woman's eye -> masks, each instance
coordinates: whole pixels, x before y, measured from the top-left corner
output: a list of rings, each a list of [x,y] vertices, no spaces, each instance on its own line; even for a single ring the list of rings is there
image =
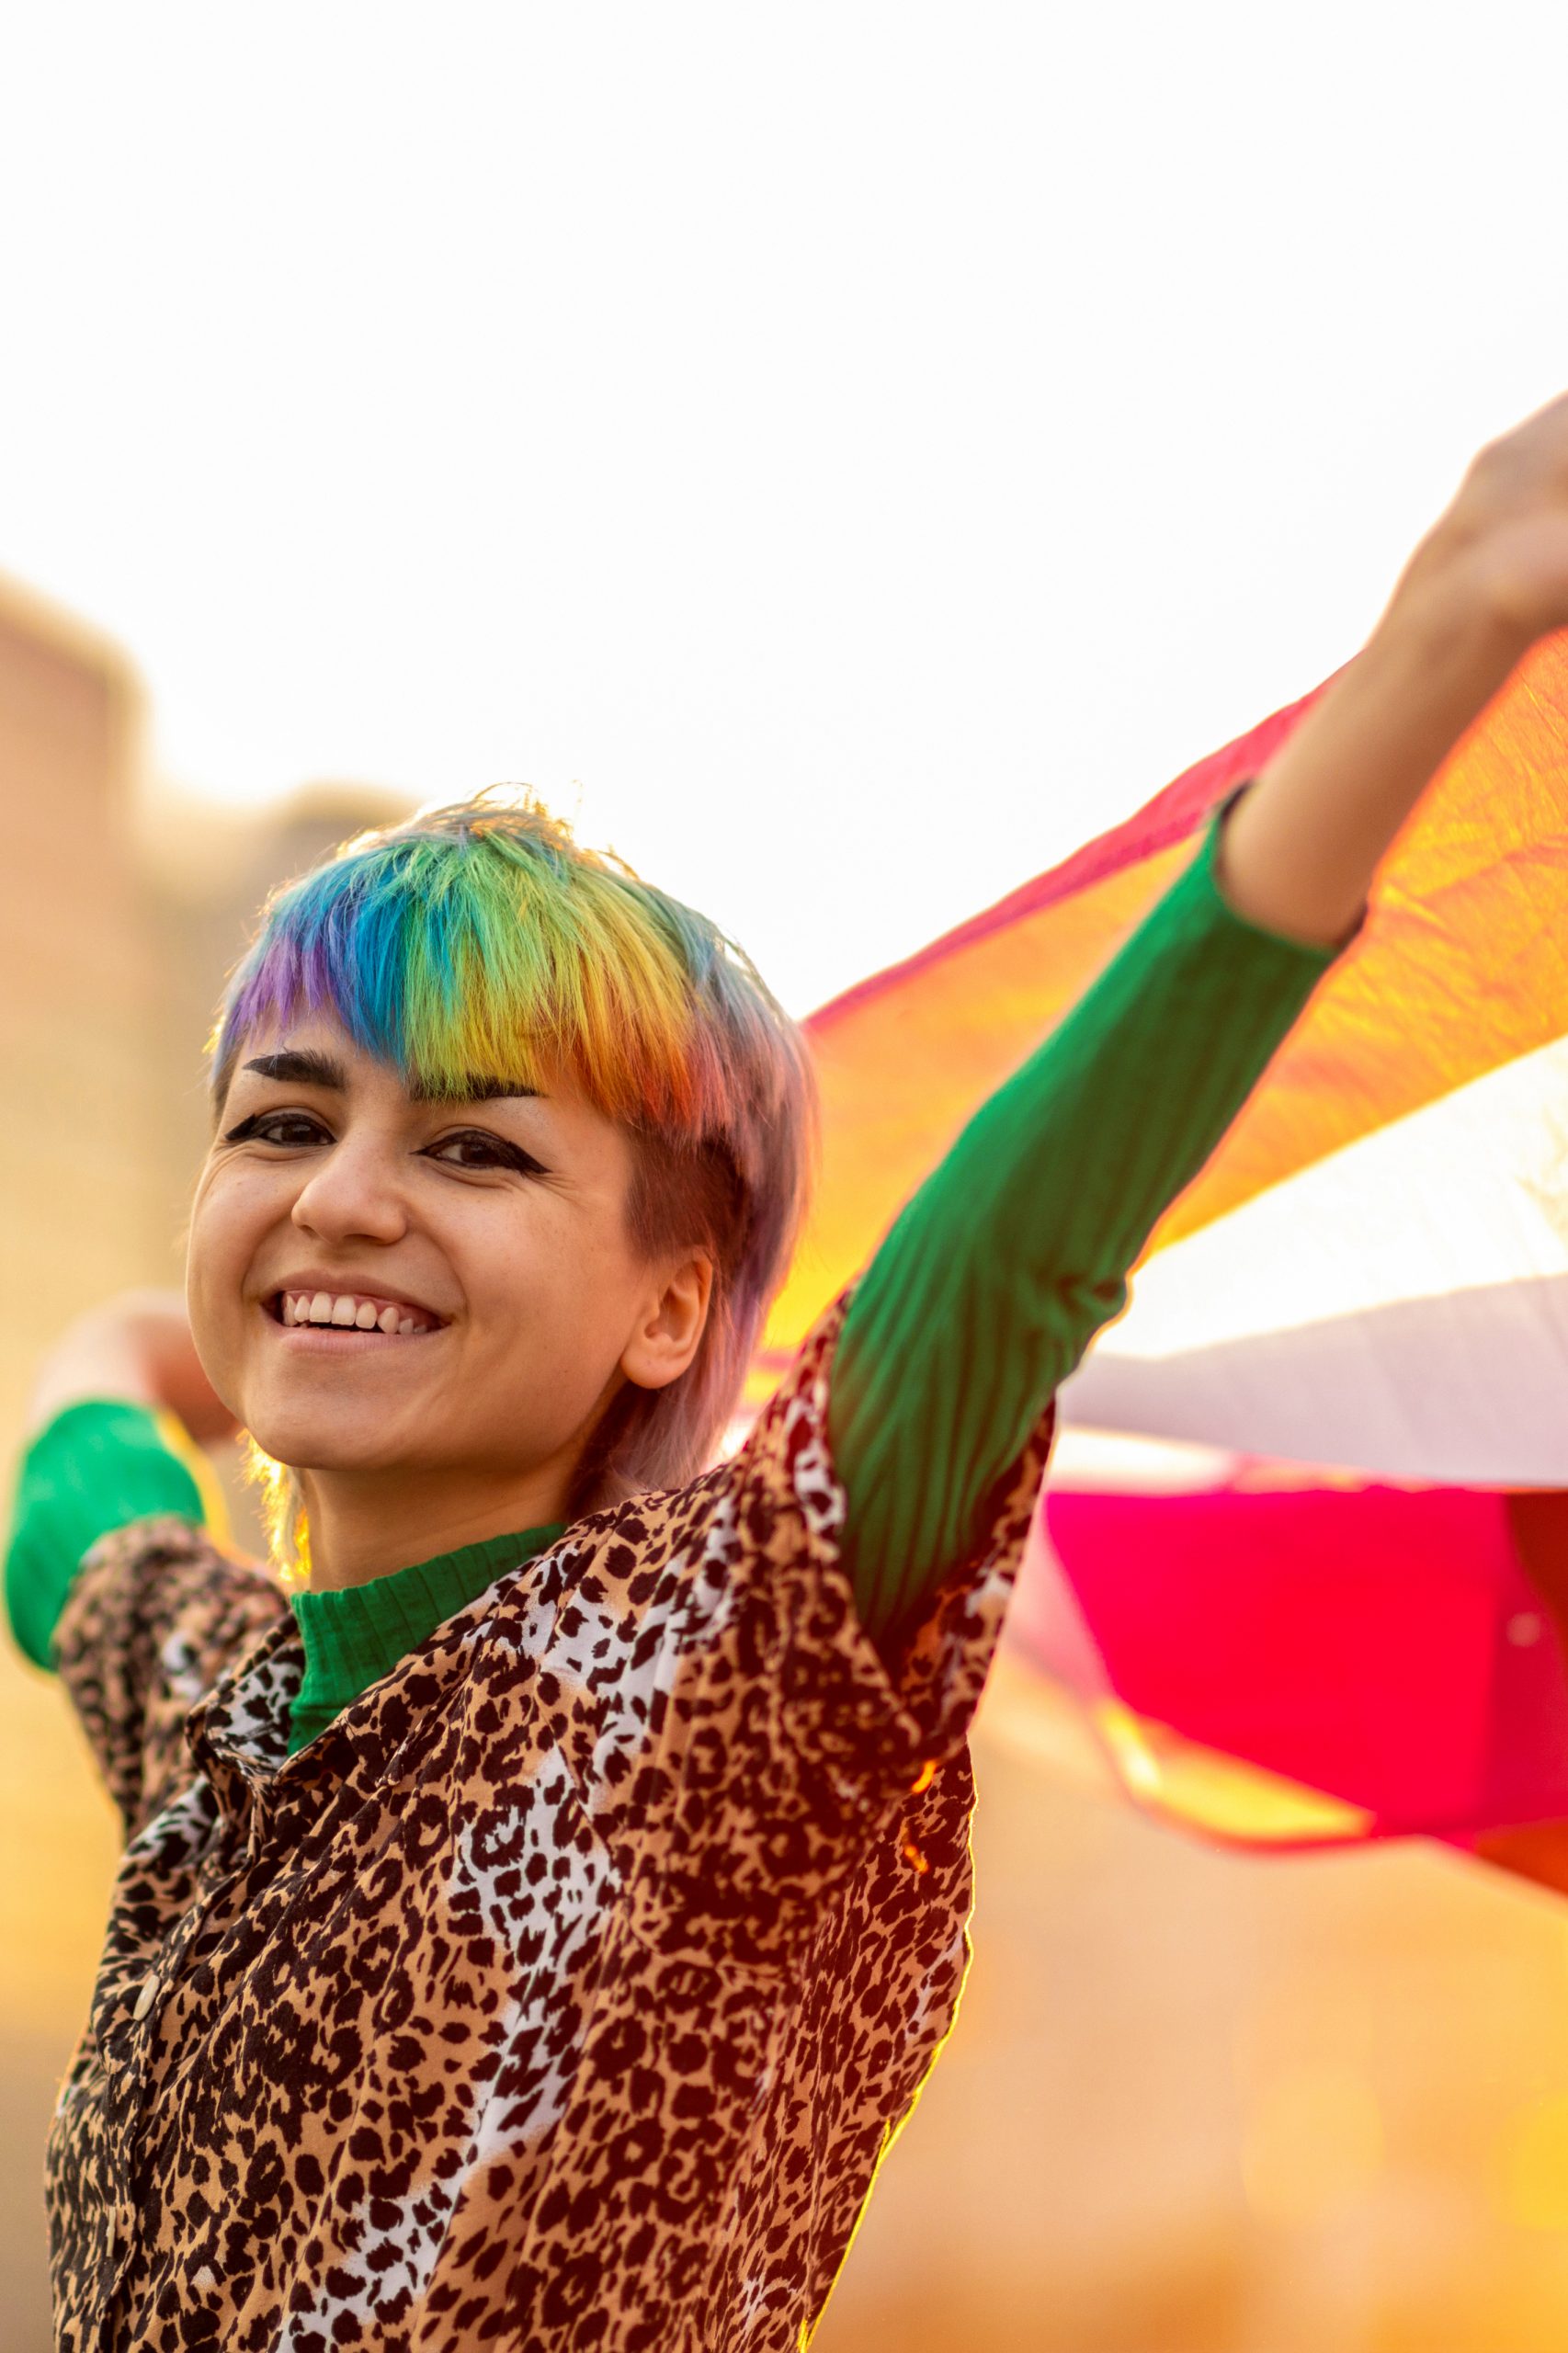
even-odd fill
[[[441,1139],[426,1148],[426,1155],[450,1166],[477,1171],[506,1167],[523,1175],[543,1176],[543,1165],[520,1147],[487,1131],[468,1131]],[[331,1134],[315,1117],[295,1109],[255,1113],[227,1132],[222,1141],[231,1144],[255,1141],[281,1149],[297,1149],[333,1142]]]
[[[308,1115],[294,1110],[255,1114],[241,1122],[224,1137],[224,1141],[231,1143],[256,1140],[279,1146],[298,1146],[312,1143],[323,1139],[326,1133],[320,1122]]]
[[[428,1148],[429,1156],[446,1161],[446,1165],[472,1169],[508,1167],[524,1174],[543,1174],[541,1165],[519,1147],[492,1134],[475,1131],[447,1137]]]

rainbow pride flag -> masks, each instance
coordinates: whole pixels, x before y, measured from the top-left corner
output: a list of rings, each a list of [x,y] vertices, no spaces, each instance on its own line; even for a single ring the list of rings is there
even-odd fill
[[[1540,646],[1456,752],[1387,860],[1365,931],[1324,983],[1228,1137],[1151,1237],[1129,1307],[1062,1392],[1064,1425],[1210,1449],[1209,1482],[1183,1494],[1054,1478],[1014,1623],[1014,1666],[1086,1712],[1123,1788],[1205,1834],[1271,1847],[1427,1831],[1554,1876],[1552,1822],[1568,1817],[1568,1698],[1551,1584],[1568,1518],[1538,1499],[1527,1547],[1515,1491],[1568,1489],[1568,641]],[[1210,811],[1285,740],[1311,697],[1191,768],[1130,819],[991,909],[827,1006],[808,1024],[825,1099],[824,1188],[812,1227],[776,1310],[756,1378],[765,1387],[980,1102],[1046,1034],[1182,869]]]

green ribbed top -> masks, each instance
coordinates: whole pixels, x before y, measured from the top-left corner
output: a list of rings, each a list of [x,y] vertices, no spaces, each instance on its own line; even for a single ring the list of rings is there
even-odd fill
[[[290,1754],[301,1748],[347,1706],[508,1570],[535,1558],[563,1533],[563,1524],[551,1524],[485,1540],[349,1588],[294,1594],[290,1602],[307,1655],[304,1676],[290,1712]]]

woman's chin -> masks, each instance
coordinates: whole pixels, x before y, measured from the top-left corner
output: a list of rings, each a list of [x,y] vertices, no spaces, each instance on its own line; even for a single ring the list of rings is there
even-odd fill
[[[384,1424],[368,1425],[348,1413],[339,1416],[316,1413],[307,1415],[284,1410],[254,1413],[244,1425],[255,1443],[274,1461],[297,1472],[368,1472],[392,1471],[407,1459],[407,1450],[390,1439]]]

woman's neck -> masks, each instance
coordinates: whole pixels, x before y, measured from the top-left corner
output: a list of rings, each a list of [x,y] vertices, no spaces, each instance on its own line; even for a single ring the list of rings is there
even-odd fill
[[[514,1472],[487,1482],[467,1468],[460,1480],[307,1471],[299,1473],[309,1532],[312,1591],[344,1590],[496,1536],[565,1521],[571,1472],[551,1464],[520,1477]]]

